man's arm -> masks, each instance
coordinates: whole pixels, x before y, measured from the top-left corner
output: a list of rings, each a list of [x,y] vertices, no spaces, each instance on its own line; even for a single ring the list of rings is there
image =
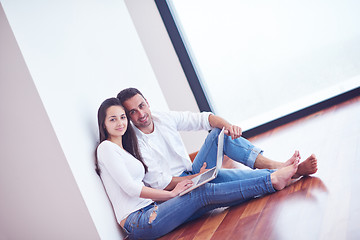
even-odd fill
[[[229,136],[231,136],[232,139],[235,139],[241,137],[242,133],[242,129],[238,126],[230,124],[229,122],[222,118],[218,116],[211,114],[209,116],[209,122],[211,127],[216,128],[223,129],[221,128],[225,127],[225,134]]]

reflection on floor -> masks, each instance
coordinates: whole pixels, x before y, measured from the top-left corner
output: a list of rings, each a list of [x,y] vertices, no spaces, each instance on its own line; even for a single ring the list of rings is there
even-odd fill
[[[311,177],[302,178],[283,190],[267,196],[261,197],[231,208],[217,209],[196,220],[181,226],[161,239],[285,239],[360,239],[360,230],[359,226],[360,216],[360,96],[351,100],[275,129],[250,139],[256,145],[265,150],[264,155],[275,160],[284,161],[290,157],[295,150],[299,150],[303,160],[312,153],[315,153],[318,159],[318,172]],[[238,168],[243,166],[227,158],[223,166],[229,168]]]

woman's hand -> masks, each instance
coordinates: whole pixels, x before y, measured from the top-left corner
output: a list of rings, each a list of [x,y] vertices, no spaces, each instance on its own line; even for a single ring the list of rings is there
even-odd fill
[[[206,170],[207,165],[205,161],[202,167],[201,166],[200,172],[195,174],[181,177],[173,177],[171,182],[169,184],[164,190],[170,191],[175,189],[176,185],[183,181],[187,179],[191,179],[208,170],[207,168]]]
[[[177,196],[182,192],[189,188],[193,185],[193,182],[190,180],[184,180],[180,182],[179,182],[171,192],[173,195],[173,197],[176,197]]]

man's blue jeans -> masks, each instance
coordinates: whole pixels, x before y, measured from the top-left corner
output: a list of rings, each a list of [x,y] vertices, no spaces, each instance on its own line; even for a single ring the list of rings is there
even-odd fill
[[[251,168],[254,169],[255,159],[256,161],[257,156],[263,152],[262,150],[256,147],[249,141],[242,137],[232,140],[230,136],[224,135],[224,154],[230,158]],[[192,170],[191,174],[198,173],[204,162],[208,163],[207,164],[207,168],[211,168],[216,165],[217,151],[218,140],[218,136],[221,130],[215,127],[208,135],[205,142],[196,156],[193,163]],[[238,177],[233,178],[232,174],[229,178],[226,176],[220,176],[220,178],[214,181],[220,182],[227,181],[238,180]],[[253,174],[254,170],[249,172],[245,174]]]
[[[232,140],[230,136],[224,135],[224,154],[230,158],[251,168],[254,169],[255,161],[259,154],[262,154],[262,150],[255,146],[249,141],[242,137]],[[206,168],[211,168],[216,166],[217,158],[218,137],[221,131],[220,129],[214,128],[208,135],[205,142],[196,156],[193,163],[191,172],[186,171],[181,174],[181,176],[191,175],[199,172],[204,162],[208,163]],[[220,183],[241,180],[260,177],[268,175],[276,170],[262,169],[251,170],[237,169],[221,169],[215,179],[210,182],[213,183]],[[193,215],[189,220],[195,219],[201,216],[208,211],[222,206],[211,205],[203,208]],[[230,206],[240,204],[243,200],[232,203]]]
[[[241,137],[233,140],[229,136],[225,135],[224,138],[224,154],[230,158],[251,168],[254,169],[255,160],[263,151],[244,138]],[[221,130],[215,127],[208,135],[205,142],[196,156],[193,163],[191,172],[185,171],[179,176],[185,176],[194,174],[199,172],[205,161],[207,164],[207,169],[211,168],[216,166],[217,156],[218,135],[219,135]],[[217,183],[233,181],[246,179],[263,176],[268,174],[274,172],[274,170],[264,169],[248,170],[240,169],[221,169],[218,174],[217,178],[211,181],[213,183]]]
[[[270,170],[251,170],[229,169],[222,169],[219,173],[216,179],[182,196],[171,199],[165,202],[152,204],[129,215],[127,219],[124,227],[129,235],[130,239],[134,238],[151,239],[157,238],[171,231],[183,223],[196,218],[208,211],[220,207],[233,206],[257,196],[269,193],[276,192],[271,183],[270,174],[274,171]],[[242,138],[234,140],[226,136],[224,141],[224,153],[231,158],[253,168],[256,157],[261,151],[253,146],[250,142]],[[193,173],[198,173],[204,161],[208,162],[207,163],[208,168],[214,167],[216,163],[217,139],[220,130],[214,129],[208,136],[203,146],[194,161],[193,168]],[[155,220],[149,221],[151,214],[156,214]],[[183,175],[193,174],[187,172]]]

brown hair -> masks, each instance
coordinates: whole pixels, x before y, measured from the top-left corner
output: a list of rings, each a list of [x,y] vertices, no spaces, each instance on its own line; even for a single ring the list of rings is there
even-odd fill
[[[127,151],[142,163],[145,169],[145,172],[147,172],[147,167],[143,161],[143,159],[139,150],[137,138],[134,130],[130,123],[129,117],[127,116],[128,125],[126,131],[123,136],[123,148]],[[99,144],[108,139],[109,135],[106,129],[105,124],[106,112],[109,107],[114,106],[119,106],[123,108],[119,99],[115,98],[109,98],[104,101],[100,106],[98,110],[98,122],[99,136],[100,140]],[[97,151],[97,147],[95,153],[95,159],[96,171],[100,176],[100,170],[98,166]]]
[[[145,100],[145,97],[143,95],[138,89],[134,88],[127,88],[125,89],[124,89],[118,93],[117,97],[120,101],[122,105],[126,100],[127,100],[138,94],[142,96]]]

